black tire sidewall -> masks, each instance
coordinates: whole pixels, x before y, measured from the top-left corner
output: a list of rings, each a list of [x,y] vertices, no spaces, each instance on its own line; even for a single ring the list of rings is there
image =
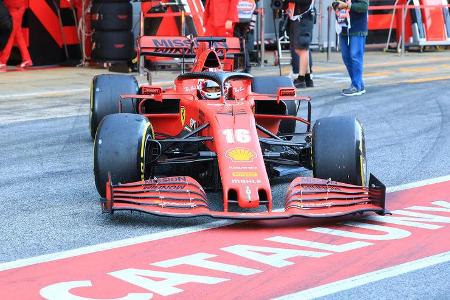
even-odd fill
[[[332,180],[357,185],[367,185],[367,170],[364,131],[361,124],[356,118],[350,117],[329,117],[317,120],[313,128],[312,143],[312,151],[313,171],[314,177],[318,178],[327,179],[331,178]]]
[[[90,125],[91,137],[95,139],[95,134],[98,126],[102,119],[107,115],[119,112],[120,102],[121,100],[120,95],[127,94],[137,94],[139,87],[138,83],[135,77],[130,75],[106,74],[102,74],[94,77],[91,84],[90,101],[90,115],[89,119]],[[122,100],[122,112],[127,113],[137,113],[137,101],[129,99],[131,100]]]
[[[148,119],[144,116],[136,114],[124,114],[114,114],[106,116],[101,122],[94,143],[94,174],[96,187],[101,197],[105,197],[107,183],[109,173],[111,177],[112,184],[141,181],[145,178],[145,146],[145,142],[148,135],[153,136],[153,129]]]

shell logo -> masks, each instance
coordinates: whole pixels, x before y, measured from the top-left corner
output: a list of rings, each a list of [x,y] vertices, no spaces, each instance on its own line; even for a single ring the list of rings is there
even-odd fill
[[[256,154],[252,151],[246,148],[237,147],[229,150],[226,152],[226,156],[230,158],[232,161],[237,162],[251,162],[256,156]]]

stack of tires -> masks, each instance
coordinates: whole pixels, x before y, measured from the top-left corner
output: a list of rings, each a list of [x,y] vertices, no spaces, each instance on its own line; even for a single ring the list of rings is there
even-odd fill
[[[134,53],[134,41],[132,29],[132,6],[129,0],[93,0],[91,11],[91,26],[94,32],[92,36],[92,58],[96,61],[127,61],[131,59]]]

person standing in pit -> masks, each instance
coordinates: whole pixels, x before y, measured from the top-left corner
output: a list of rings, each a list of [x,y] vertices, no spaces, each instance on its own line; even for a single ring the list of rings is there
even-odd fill
[[[291,20],[290,29],[290,41],[299,58],[299,76],[294,81],[295,88],[302,88],[311,87],[314,85],[312,80],[311,75],[308,71],[309,63],[309,49],[312,39],[312,34],[314,22],[312,13],[314,1],[312,0],[287,0],[288,3],[286,12]]]
[[[7,43],[0,55],[0,71],[6,71],[6,65],[9,59],[14,42],[18,44],[22,59],[22,63],[16,67],[23,68],[29,67],[33,65],[22,31],[22,19],[25,12],[28,6],[28,0],[4,0],[5,7],[7,7],[12,18],[12,24],[13,22],[12,30]]]
[[[207,0],[206,3],[203,17],[203,21],[205,28],[205,36],[233,36],[234,25],[239,21],[238,16],[238,12],[237,8],[238,4],[238,0]]]

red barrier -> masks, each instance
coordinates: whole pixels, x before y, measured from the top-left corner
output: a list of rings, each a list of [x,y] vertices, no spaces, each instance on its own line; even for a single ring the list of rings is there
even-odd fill
[[[446,25],[443,13],[443,8],[450,8],[450,5],[440,4],[434,4],[409,5],[407,0],[401,0],[399,4],[395,5],[391,5],[369,6],[369,12],[374,12],[386,10],[390,10],[392,14],[369,14],[369,30],[396,30],[396,39],[397,43],[402,43],[403,48],[405,45],[414,46],[443,45],[449,45],[450,35],[445,29]],[[412,26],[408,26],[405,24],[412,24],[411,10],[419,10],[421,21],[424,20],[419,25],[424,27],[424,38],[419,38],[419,40],[413,38]],[[420,0],[423,2],[434,2],[442,0]]]

